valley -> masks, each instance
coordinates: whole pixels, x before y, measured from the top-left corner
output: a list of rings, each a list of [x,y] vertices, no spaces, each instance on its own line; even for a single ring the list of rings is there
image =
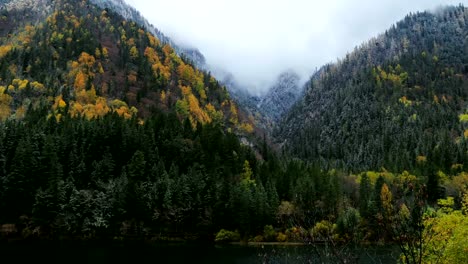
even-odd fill
[[[233,255],[249,251],[249,261],[262,260],[251,255],[276,256],[271,252],[296,253],[301,263],[361,263],[369,260],[368,246],[396,248],[381,257],[390,263],[466,263],[468,230],[468,9],[462,5],[445,7],[437,12],[412,13],[335,62],[327,64],[312,73],[305,83],[294,69],[284,70],[263,93],[255,94],[233,74],[214,67],[197,48],[174,41],[150,23],[135,9],[122,0],[91,1],[54,0],[0,0],[0,243],[36,243],[63,241],[71,243],[93,243],[157,242],[164,245],[190,242],[208,244],[203,249],[218,256],[221,244],[230,252],[229,243],[296,243],[308,250],[275,248],[267,253],[249,248],[236,251]],[[179,251],[191,250],[190,244]]]

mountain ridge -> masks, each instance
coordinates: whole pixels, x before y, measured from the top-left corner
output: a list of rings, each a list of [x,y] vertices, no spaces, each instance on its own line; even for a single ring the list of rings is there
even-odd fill
[[[411,169],[417,166],[417,156],[428,156],[432,162],[439,163],[435,142],[427,144],[419,143],[412,135],[415,131],[428,137],[438,137],[445,145],[463,152],[466,144],[458,144],[453,140],[442,139],[444,133],[456,133],[463,140],[463,132],[457,116],[466,111],[467,92],[466,79],[468,58],[466,49],[468,42],[466,21],[468,17],[467,9],[461,5],[457,7],[448,7],[436,14],[424,12],[409,15],[384,33],[358,48],[337,63],[325,65],[314,75],[305,92],[305,97],[294,106],[276,132],[276,139],[293,153],[306,159],[319,160],[328,165],[353,169],[378,169],[382,167],[390,167],[394,170]],[[450,112],[446,125],[437,132],[442,134],[436,136],[429,131],[425,118],[431,118],[435,120],[443,116],[445,111]],[[450,155],[451,163],[466,163],[466,154],[458,157]],[[439,117],[429,116],[423,109],[422,105],[439,113]],[[409,120],[401,120],[401,115],[422,119],[414,125]],[[441,110],[433,103],[442,99],[447,105]],[[382,120],[398,118],[401,124]],[[449,171],[451,165],[438,165]],[[402,140],[411,137],[414,141]],[[452,106],[452,110],[444,109]],[[443,121],[433,121],[438,124]]]

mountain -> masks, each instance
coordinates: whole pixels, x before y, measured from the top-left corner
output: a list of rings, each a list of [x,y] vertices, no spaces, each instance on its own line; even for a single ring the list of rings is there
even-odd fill
[[[178,55],[183,56],[189,59],[197,68],[202,69],[206,69],[206,60],[204,56],[198,49],[190,47],[176,43],[171,39],[151,24],[149,23],[147,19],[142,16],[139,11],[138,11],[123,0],[92,0],[91,2],[104,9],[108,9],[112,10],[120,15],[126,19],[136,22],[139,26],[143,27],[155,36],[162,42],[171,46],[175,50]]]
[[[165,111],[176,111],[180,118],[189,118],[194,127],[197,122],[206,123],[227,121],[227,125],[240,132],[244,130],[251,131],[251,124],[230,98],[228,92],[210,75],[192,65],[192,61],[179,57],[170,40],[145,21],[134,9],[127,9],[122,1],[100,2],[101,5],[113,4],[118,12],[101,8],[85,1],[76,4],[65,1],[43,1],[37,2],[24,0],[8,2],[2,19],[8,29],[1,37],[0,69],[4,111],[0,117],[3,121],[11,116],[21,117],[29,106],[42,103],[62,102],[67,106],[57,110],[53,105],[50,114],[59,118],[65,114],[85,116],[91,118],[102,116],[109,112],[115,111],[125,116],[148,117],[154,109]],[[128,21],[120,15],[121,13],[151,28],[149,32],[136,22]],[[151,31],[157,33],[164,41],[153,35]],[[26,19],[22,14],[28,9]],[[73,10],[73,8],[83,8],[83,10]]]
[[[413,170],[433,171],[440,170],[448,172],[468,168],[468,125],[466,121],[468,110],[468,9],[462,6],[445,8],[434,13],[426,12],[411,14],[381,35],[358,47],[344,58],[336,63],[327,65],[314,75],[305,92],[304,96],[289,112],[275,133],[277,142],[282,144],[283,148],[295,156],[320,163],[327,168],[341,168],[354,171],[387,169],[392,171]]]
[[[110,6],[105,8],[90,1],[61,0],[47,1],[16,0],[3,2],[0,14],[0,173],[0,224],[14,225],[18,236],[47,238],[70,237],[114,237],[137,235],[207,237],[212,240],[213,234],[225,226],[252,233],[273,221],[278,200],[275,184],[265,177],[260,178],[257,167],[262,158],[259,152],[251,146],[255,127],[247,113],[237,106],[226,89],[211,75],[193,65],[191,60],[179,55],[168,39],[161,40],[145,27],[121,14],[134,14],[128,10]]]
[[[295,72],[291,71],[286,71],[279,76],[276,81],[273,87],[270,88],[266,95],[262,97],[260,102],[257,107],[261,113],[265,116],[269,117],[273,122],[279,121],[284,114],[288,112],[293,105],[299,98],[301,94],[302,90],[300,83],[300,77]]]

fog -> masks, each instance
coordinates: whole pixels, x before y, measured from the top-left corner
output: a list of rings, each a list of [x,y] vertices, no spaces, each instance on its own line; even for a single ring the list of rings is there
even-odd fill
[[[468,6],[468,0],[384,0],[380,1],[362,0],[332,0],[324,1],[302,0],[138,0],[125,0],[141,12],[152,24],[177,42],[198,48],[205,56],[208,64],[217,69],[223,69],[233,74],[238,82],[244,85],[253,93],[263,93],[280,73],[287,69],[293,69],[305,80],[319,67],[344,56],[356,46],[383,32],[396,22],[404,18],[407,13],[428,10],[434,10],[442,5],[457,5],[461,3]]]

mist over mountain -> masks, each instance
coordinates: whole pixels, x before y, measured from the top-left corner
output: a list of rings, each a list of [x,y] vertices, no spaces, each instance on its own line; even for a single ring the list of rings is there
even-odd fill
[[[0,241],[2,253],[16,247],[24,254],[23,245],[33,248],[44,241],[61,244],[48,249],[64,251],[62,242],[71,240],[94,249],[101,247],[103,242],[118,245],[119,250],[140,241],[152,248],[176,248],[166,259],[158,254],[151,261],[171,262],[186,251],[177,242],[196,241],[196,255],[200,245],[211,254],[221,248],[224,257],[231,258],[224,249],[245,249],[228,243],[254,244],[262,247],[245,247],[258,262],[277,262],[276,244],[261,244],[274,242],[295,252],[294,261],[303,262],[295,254],[303,251],[304,263],[328,263],[395,262],[411,264],[428,263],[468,263],[468,131],[468,9],[462,4],[408,14],[398,21],[393,15],[428,2],[414,1],[410,3],[331,0],[323,3],[292,0],[286,5],[273,1],[217,1],[210,6],[204,1],[184,1],[185,6],[169,9],[173,2],[147,6],[152,18],[157,17],[190,29],[208,19],[210,36],[230,43],[217,43],[208,50],[205,45],[197,45],[197,30],[179,35],[170,30],[163,32],[123,0],[0,0]],[[315,66],[331,54],[335,56],[374,29],[380,28],[389,18],[393,23],[333,63]],[[303,48],[304,38],[316,35],[322,39],[313,39],[314,58]],[[132,249],[128,259],[139,260],[140,252]],[[375,7],[373,13],[359,4]],[[213,242],[226,244],[219,248]]]
[[[336,0],[322,2],[297,0],[287,2],[261,0],[219,1],[214,4],[209,0],[198,1],[126,0],[136,8],[150,21],[179,43],[188,43],[192,46],[197,47],[206,58],[211,71],[219,69],[232,73],[238,83],[254,95],[264,94],[275,83],[277,76],[289,69],[293,69],[301,78],[302,82],[306,82],[310,75],[323,65],[344,56],[356,46],[379,34],[410,12],[429,10],[435,10],[439,5],[456,4],[467,1],[453,0],[442,0],[428,1],[424,0],[408,1],[404,0],[386,1],[377,4],[373,1],[367,0],[350,1]],[[221,80],[223,76],[216,76]]]
[[[284,147],[299,157],[323,162],[325,166],[341,167],[352,170],[364,170],[384,168],[394,170],[412,170],[419,166],[418,159],[427,158],[428,164],[442,170],[449,170],[453,164],[467,164],[467,126],[461,118],[468,110],[468,25],[468,9],[462,6],[442,8],[437,13],[423,12],[409,15],[382,34],[372,39],[335,63],[326,65],[312,77],[312,81],[307,86],[304,97],[295,105],[278,127],[277,140],[284,143]]]

